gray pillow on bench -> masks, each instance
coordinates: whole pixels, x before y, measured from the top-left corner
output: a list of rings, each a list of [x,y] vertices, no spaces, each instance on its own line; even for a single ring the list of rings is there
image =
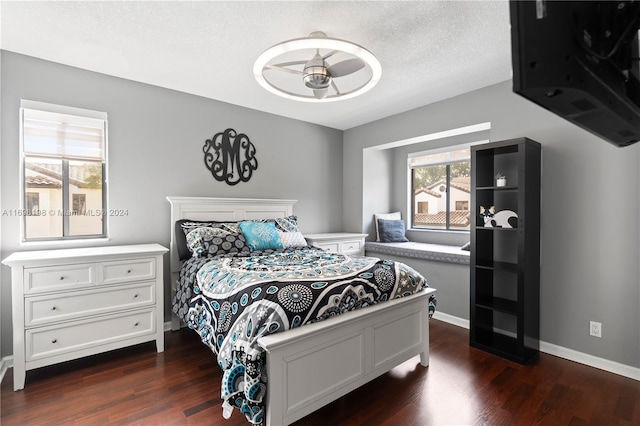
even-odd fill
[[[392,220],[378,219],[378,227],[380,239],[380,242],[409,242],[405,235],[405,224],[403,220]]]

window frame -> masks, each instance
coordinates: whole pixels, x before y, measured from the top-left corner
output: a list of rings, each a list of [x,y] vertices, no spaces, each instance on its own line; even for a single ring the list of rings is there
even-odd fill
[[[27,205],[26,160],[30,158],[46,158],[60,160],[62,165],[62,174],[61,178],[63,211],[69,212],[69,214],[62,214],[62,236],[48,237],[27,237],[27,217],[25,213],[20,221],[20,243],[26,245],[30,244],[83,241],[92,240],[108,240],[109,216],[103,213],[108,211],[108,123],[108,116],[105,112],[21,99],[20,104],[19,124],[20,138],[19,145],[20,165],[19,169],[20,203],[21,211],[26,212]],[[24,136],[25,116],[25,110],[32,110],[38,113],[67,115],[77,117],[79,122],[86,120],[97,120],[102,121],[103,129],[102,152],[101,159],[82,159],[60,155],[37,155],[25,153],[25,140]],[[69,162],[79,161],[100,163],[102,176],[101,183],[101,191],[102,205],[100,209],[102,216],[102,229],[99,234],[77,235],[70,235],[69,218],[72,212],[73,207],[70,194]]]
[[[429,164],[416,165],[411,163],[417,158],[465,150],[469,150],[469,155],[468,159],[470,172],[472,167],[470,150],[471,146],[488,142],[483,140],[475,142],[449,146],[431,150],[409,153],[407,160],[407,169],[409,185],[408,198],[409,202],[410,222],[410,229],[413,231],[469,233],[471,224],[471,212],[469,212],[470,218],[470,223],[469,228],[461,228],[451,227],[450,222],[450,201],[451,187],[450,164],[463,161],[468,158],[459,159],[457,158],[438,163],[446,165],[446,215],[444,227],[416,226],[415,221],[416,209],[416,205],[414,183],[414,169],[429,166]],[[469,208],[471,203],[471,195],[469,192]],[[436,165],[435,163],[430,165]]]

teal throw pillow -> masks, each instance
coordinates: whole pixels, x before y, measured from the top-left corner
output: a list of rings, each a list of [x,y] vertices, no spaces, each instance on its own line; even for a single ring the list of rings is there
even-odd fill
[[[275,222],[259,222],[245,221],[239,223],[240,229],[251,251],[270,249],[282,249],[283,245],[276,228]]]

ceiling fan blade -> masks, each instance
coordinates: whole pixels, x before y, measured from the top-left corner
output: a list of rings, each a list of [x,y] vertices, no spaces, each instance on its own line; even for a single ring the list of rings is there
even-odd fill
[[[304,72],[276,65],[265,65],[264,69],[267,70],[275,70],[282,71],[298,75],[302,75],[303,73]]]
[[[339,52],[338,50],[335,50],[331,51],[322,57],[322,58],[326,60],[326,59]]]
[[[269,65],[269,66],[278,67],[287,67],[295,65],[307,64],[305,63],[308,61],[304,60],[301,60],[297,61],[292,61],[274,64]]]
[[[328,88],[323,88],[325,89],[315,89],[313,90],[314,96],[318,99],[323,99],[327,96],[328,92]]]
[[[359,58],[352,58],[332,65],[327,69],[329,73],[332,77],[339,77],[347,75],[355,72],[359,70],[365,66],[365,62]]]

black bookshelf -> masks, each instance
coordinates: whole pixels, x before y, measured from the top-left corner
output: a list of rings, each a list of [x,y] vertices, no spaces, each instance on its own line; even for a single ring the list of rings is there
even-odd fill
[[[540,220],[541,144],[526,138],[519,138],[510,140],[474,146],[471,151],[472,172],[471,183],[472,226],[471,233],[470,345],[525,365],[538,357],[539,348]],[[506,177],[506,183],[498,186],[496,179],[498,173]],[[495,206],[493,217],[489,211],[490,206]],[[481,205],[485,210],[485,216],[480,214]]]

